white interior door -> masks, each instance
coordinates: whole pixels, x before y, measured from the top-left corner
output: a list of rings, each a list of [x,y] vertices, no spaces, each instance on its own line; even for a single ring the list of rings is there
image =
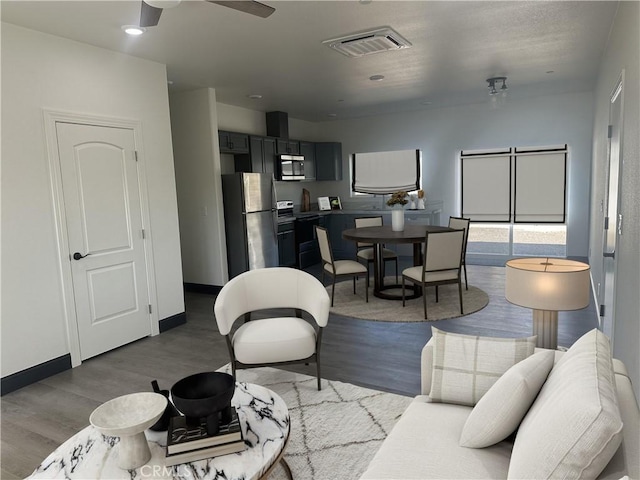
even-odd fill
[[[129,129],[56,122],[56,127],[70,258],[81,360],[86,359],[151,334],[151,328],[140,197],[133,130]]]
[[[616,258],[615,254],[622,220],[618,210],[621,153],[620,134],[622,126],[622,98],[623,84],[621,80],[611,96],[610,111],[610,118],[608,155],[609,159],[608,186],[606,198],[603,246],[603,293],[601,303],[604,307],[604,314],[602,320],[602,330],[613,340],[614,336],[615,316],[615,286]]]

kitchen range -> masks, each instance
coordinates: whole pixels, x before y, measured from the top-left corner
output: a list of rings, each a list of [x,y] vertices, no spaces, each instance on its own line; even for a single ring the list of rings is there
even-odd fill
[[[322,217],[316,214],[312,214],[295,217],[293,209],[293,201],[287,200],[277,202],[278,216],[278,248],[280,256],[280,266],[294,266],[303,269],[320,262],[320,254],[315,232],[315,226],[322,224]]]
[[[289,200],[277,202],[278,223],[277,234],[278,242],[279,262],[280,266],[293,267],[297,265],[296,256],[295,227],[295,218],[293,212],[293,201]]]

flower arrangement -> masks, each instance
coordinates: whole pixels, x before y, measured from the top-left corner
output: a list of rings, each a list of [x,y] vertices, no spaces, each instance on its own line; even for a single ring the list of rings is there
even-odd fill
[[[393,193],[390,198],[386,202],[388,206],[392,206],[399,205],[403,206],[407,204],[408,202],[407,198],[409,194],[405,191],[399,191],[394,193]]]

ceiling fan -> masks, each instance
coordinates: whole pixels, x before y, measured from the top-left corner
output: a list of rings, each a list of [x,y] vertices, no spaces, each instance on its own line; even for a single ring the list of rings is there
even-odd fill
[[[176,7],[180,4],[181,0],[142,0],[141,5],[140,27],[145,27],[157,26],[163,9]],[[243,12],[264,18],[270,16],[275,10],[275,8],[253,0],[232,0],[228,1],[206,0],[206,1],[228,7]]]

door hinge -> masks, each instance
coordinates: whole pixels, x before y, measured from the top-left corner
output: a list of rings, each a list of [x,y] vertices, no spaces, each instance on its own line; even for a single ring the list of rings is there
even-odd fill
[[[146,239],[146,234],[145,229],[142,229],[142,239]]]
[[[138,153],[139,152],[135,151],[134,152],[135,161],[138,162]]]
[[[603,304],[602,303],[599,307],[599,314],[602,318],[603,317],[605,316],[605,305]]]
[[[607,138],[610,139],[612,138],[613,130],[613,125],[608,125],[607,130]]]
[[[604,217],[604,230],[608,230],[609,228],[609,217],[607,216],[608,217]]]
[[[148,306],[148,313],[151,314],[152,312],[152,306],[150,303]]]

